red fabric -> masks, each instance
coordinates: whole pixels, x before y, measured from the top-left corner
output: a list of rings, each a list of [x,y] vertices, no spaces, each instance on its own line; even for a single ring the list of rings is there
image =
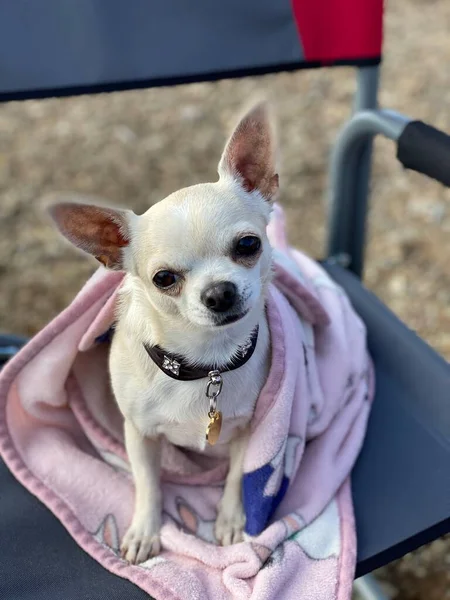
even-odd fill
[[[301,40],[305,56],[305,60],[324,63],[342,60],[377,58],[381,56],[382,34],[383,0],[291,0],[295,19]]]

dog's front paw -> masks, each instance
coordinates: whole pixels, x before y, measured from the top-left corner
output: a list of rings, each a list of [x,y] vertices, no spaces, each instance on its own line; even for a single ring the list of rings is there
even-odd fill
[[[138,564],[144,562],[149,558],[159,554],[161,547],[159,529],[152,524],[152,519],[137,518],[133,520],[122,541],[120,550],[122,558],[133,564]]]
[[[219,510],[215,526],[215,536],[218,543],[224,546],[238,543],[243,540],[243,532],[245,524],[245,516],[242,504],[235,506],[230,505],[226,506],[222,505]]]

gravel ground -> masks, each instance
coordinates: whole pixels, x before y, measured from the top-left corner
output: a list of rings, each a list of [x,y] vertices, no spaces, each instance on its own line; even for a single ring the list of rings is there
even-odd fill
[[[58,191],[99,196],[139,212],[179,187],[216,178],[216,166],[231,119],[254,92],[262,92],[274,100],[279,123],[282,151],[282,202],[288,214],[290,241],[315,256],[322,256],[325,228],[325,198],[329,152],[340,125],[348,115],[354,84],[351,70],[342,68],[172,88],[38,102],[11,103],[0,108],[0,329],[32,335],[68,304],[96,265],[70,249],[55,233],[43,215],[44,195]],[[395,149],[388,141],[376,140],[366,277],[366,284],[409,325],[450,360],[450,191],[416,174],[403,172],[395,158]],[[399,0],[388,3],[381,103],[450,131],[450,3],[446,0]],[[425,547],[378,573],[394,598],[409,600],[443,600],[450,597],[450,538]]]

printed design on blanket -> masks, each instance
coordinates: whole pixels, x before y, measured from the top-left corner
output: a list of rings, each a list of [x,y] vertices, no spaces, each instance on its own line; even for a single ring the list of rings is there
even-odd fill
[[[178,448],[163,444],[163,499],[162,554],[137,566],[128,564],[120,558],[120,541],[131,520],[134,501],[133,483],[122,440],[122,419],[107,384],[107,353],[114,331],[114,307],[123,275],[99,269],[71,305],[14,357],[0,375],[0,453],[17,478],[59,517],[76,542],[108,570],[130,580],[157,599],[192,597],[222,599],[280,600],[306,596],[318,600],[350,600],[356,552],[356,542],[349,482],[350,471],[361,448],[374,390],[373,372],[367,351],[365,328],[345,294],[317,263],[287,244],[283,213],[277,204],[267,231],[274,250],[274,276],[267,303],[267,315],[271,338],[272,359],[270,373],[255,407],[250,438],[244,459],[243,495],[246,523],[244,542],[228,547],[217,546],[214,531],[217,507],[222,492],[226,463],[217,463],[208,470]]]
[[[297,449],[303,438],[297,435],[290,435],[283,441],[279,450],[270,462],[249,473],[244,473],[243,482],[243,498],[246,520],[245,533],[252,536],[259,534],[266,526],[285,495],[290,479],[295,467],[295,460]]]
[[[302,549],[309,558],[316,560],[323,560],[332,557],[338,557],[340,554],[340,529],[339,512],[337,504],[334,499],[317,518],[312,523],[289,536],[288,540],[296,542]]]
[[[107,514],[100,524],[100,525],[93,535],[96,540],[106,547],[111,550],[116,554],[118,554],[120,543],[117,524],[114,515],[110,514]]]
[[[341,545],[341,539],[339,509],[338,504],[336,500],[332,500],[322,513],[307,526],[301,515],[293,513],[282,519],[281,521],[285,527],[285,532],[283,540],[270,554],[264,564],[264,567],[269,567],[283,562],[285,544],[294,543],[312,560],[317,561],[340,557]]]
[[[177,514],[174,520],[185,532],[192,534],[207,542],[214,544],[217,543],[214,532],[215,518],[211,519],[205,519],[184,499],[180,496],[176,496],[175,502],[177,510]],[[166,514],[170,519],[172,517],[166,512]]]

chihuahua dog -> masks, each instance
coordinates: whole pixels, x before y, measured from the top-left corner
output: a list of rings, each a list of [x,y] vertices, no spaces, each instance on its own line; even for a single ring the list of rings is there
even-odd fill
[[[126,271],[119,295],[115,331],[111,345],[109,366],[113,392],[124,419],[124,438],[135,486],[135,502],[133,518],[121,544],[122,556],[131,563],[140,563],[159,553],[162,504],[160,478],[161,437],[181,447],[215,456],[229,456],[229,469],[217,515],[214,533],[219,544],[226,545],[241,541],[245,522],[241,496],[243,462],[254,405],[268,374],[270,342],[265,312],[265,301],[272,270],[271,250],[266,234],[273,199],[278,191],[275,140],[267,103],[262,102],[253,106],[238,123],[227,143],[218,167],[218,182],[198,184],[175,192],[139,216],[131,211],[82,203],[58,202],[49,211],[63,235],[78,248],[92,255],[107,268]]]

